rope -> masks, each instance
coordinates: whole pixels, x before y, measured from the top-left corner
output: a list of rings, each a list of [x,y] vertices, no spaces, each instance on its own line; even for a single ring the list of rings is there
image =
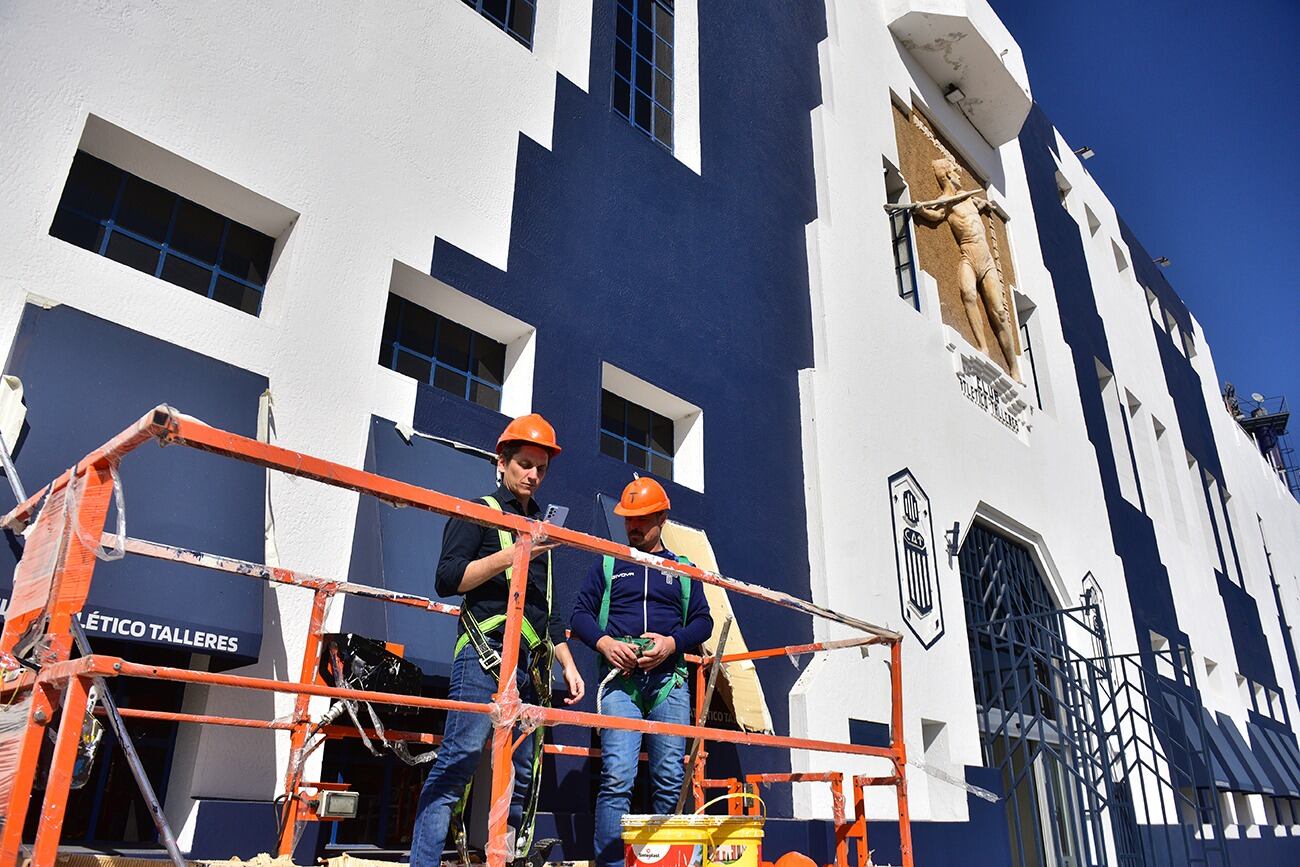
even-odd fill
[[[600,683],[597,689],[596,696],[596,711],[598,715],[603,713],[602,707],[604,690],[614,677],[619,674],[619,669],[610,667],[611,669]]]

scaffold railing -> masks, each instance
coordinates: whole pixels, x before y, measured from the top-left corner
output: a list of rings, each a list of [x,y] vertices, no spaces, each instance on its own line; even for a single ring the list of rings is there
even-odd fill
[[[896,794],[901,864],[913,867],[903,722],[901,634],[773,589],[652,555],[594,536],[497,511],[483,505],[211,427],[167,406],[158,406],[0,518],[0,527],[26,535],[0,645],[0,701],[7,713],[0,732],[0,867],[20,864],[23,829],[33,798],[40,801],[41,817],[30,853],[32,867],[54,867],[91,685],[95,678],[130,677],[295,695],[296,702],[290,720],[266,720],[121,707],[125,717],[288,732],[290,740],[278,854],[291,856],[299,823],[312,818],[302,796],[303,751],[314,728],[308,705],[312,697],[488,714],[493,722],[487,860],[489,867],[505,867],[514,727],[565,726],[612,728],[761,747],[870,757],[890,762],[892,774],[853,777],[857,816],[845,821],[841,774],[766,774],[743,784],[828,781],[834,790],[837,867],[848,867],[845,840],[857,837],[859,866],[867,861],[863,787],[891,786]],[[516,536],[498,690],[487,703],[339,687],[322,682],[320,668],[327,605],[337,595],[353,595],[455,616],[459,608],[424,597],[173,546],[104,531],[123,458],[149,441],[184,446],[374,497],[395,506],[412,507],[510,531]],[[834,623],[861,633],[858,637],[722,655],[723,663],[876,645],[889,647],[891,688],[890,745],[885,747],[615,717],[522,702],[516,684],[525,588],[532,546],[544,539],[591,553],[631,560]],[[303,589],[314,595],[298,681],[143,664],[99,653],[73,658],[73,625],[87,600],[97,558],[104,550],[177,562]],[[57,727],[43,793],[35,784],[43,739]],[[436,733],[386,731],[388,740],[438,744]],[[703,752],[692,779],[697,807],[707,786]],[[320,729],[325,737],[363,737],[366,729],[328,725]],[[593,757],[599,750],[547,743],[546,752]],[[713,658],[690,656],[700,672]]]

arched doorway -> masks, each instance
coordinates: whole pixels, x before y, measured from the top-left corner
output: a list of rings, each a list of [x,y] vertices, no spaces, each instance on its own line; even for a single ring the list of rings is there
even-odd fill
[[[1055,598],[1028,545],[992,527],[975,522],[963,542],[959,561],[984,765],[1002,771],[1013,867],[1106,867],[1114,861],[1121,867],[1227,863],[1220,841],[1201,837],[1202,824],[1218,824],[1212,798],[1209,817],[1195,802],[1207,762],[1204,731],[1194,732],[1178,721],[1201,714],[1201,703],[1185,646],[1164,651],[1163,662],[1179,675],[1172,679],[1157,675],[1152,652],[1111,655],[1097,605],[1090,601],[1064,606]]]

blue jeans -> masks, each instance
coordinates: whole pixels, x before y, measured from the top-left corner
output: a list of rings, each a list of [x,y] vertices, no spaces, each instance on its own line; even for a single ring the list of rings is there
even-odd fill
[[[643,738],[642,732],[613,729],[601,729],[602,769],[595,813],[595,867],[623,867],[624,851],[621,835],[621,818],[629,812]],[[673,812],[684,777],[685,737],[664,735],[644,735],[652,793],[652,809],[655,814],[667,814]],[[689,686],[684,681],[672,690],[658,706],[645,716],[627,693],[618,690],[612,681],[606,688],[603,700],[603,713],[610,716],[685,724],[690,724]],[[641,684],[644,694],[653,695],[662,683],[662,678],[649,678]]]
[[[492,722],[486,714],[453,711],[448,713],[441,746],[423,785],[418,804],[410,855],[410,867],[436,867],[440,863],[449,828],[452,809],[462,796],[478,766],[480,755],[492,732]],[[498,681],[483,670],[472,643],[467,643],[453,662],[448,698],[453,700],[488,703],[497,689]],[[532,773],[533,739],[529,736],[514,753],[514,790],[509,813],[509,825],[517,831],[522,821],[525,799]],[[529,659],[526,649],[521,649],[517,680],[522,701],[536,704],[536,696],[527,667]],[[500,643],[490,639],[489,643],[500,651]],[[487,797],[489,792],[480,792],[478,797]]]

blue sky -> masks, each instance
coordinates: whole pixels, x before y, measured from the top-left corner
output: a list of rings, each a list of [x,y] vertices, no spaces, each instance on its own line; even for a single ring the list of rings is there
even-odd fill
[[[1293,0],[1241,0],[1235,3],[1158,0],[1095,0],[1085,3],[1050,0],[990,0],[1023,50],[1034,97],[1072,146],[1090,145],[1098,153],[1086,166],[1153,257],[1166,256],[1173,262],[1164,274],[1202,324],[1221,380],[1232,380],[1240,394],[1286,395],[1294,411],[1293,432],[1300,434],[1300,64],[1300,4]]]

